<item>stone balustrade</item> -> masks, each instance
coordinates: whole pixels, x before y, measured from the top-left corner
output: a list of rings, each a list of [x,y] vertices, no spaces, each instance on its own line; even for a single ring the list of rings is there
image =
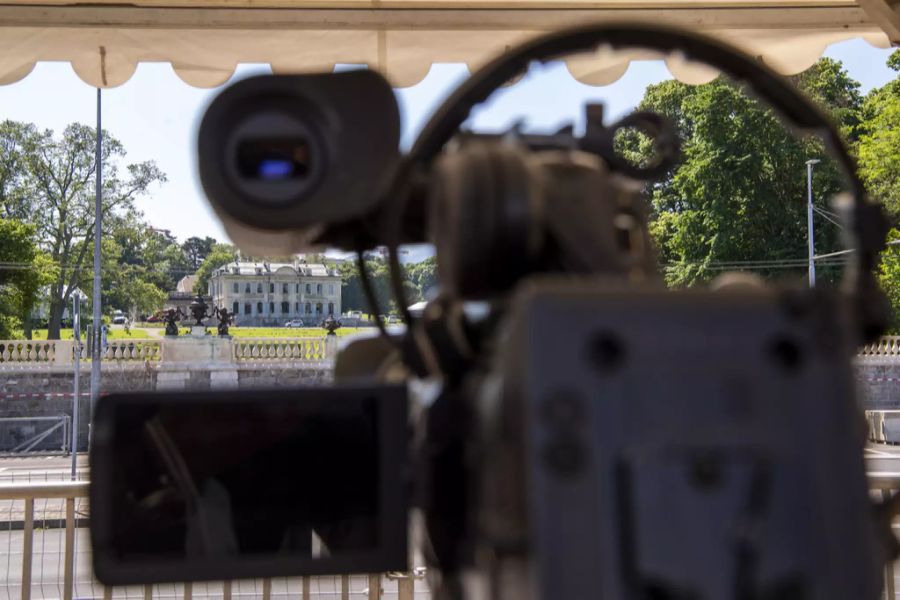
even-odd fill
[[[101,355],[102,361],[125,361],[156,362],[161,360],[163,342],[159,340],[111,340]],[[91,360],[86,345],[82,345],[80,359],[85,360]]]
[[[900,336],[883,336],[877,341],[862,347],[858,353],[859,357],[900,357]]]
[[[53,341],[9,340],[0,341],[0,366],[9,364],[46,363],[52,364],[57,363],[57,359],[64,360],[66,356],[66,350],[68,350],[68,357],[71,363],[72,343],[67,346],[65,342]]]
[[[102,361],[123,364],[183,362],[186,354],[197,353],[189,345],[215,345],[218,351],[208,357],[196,356],[201,360],[205,359],[210,362],[242,363],[265,362],[305,362],[314,363],[330,360],[336,352],[337,338],[211,338],[208,343],[188,336],[178,338],[119,340],[110,340],[102,355]],[[73,340],[0,340],[0,369],[20,369],[24,367],[72,367],[74,360],[75,347]],[[82,343],[80,357],[83,362],[90,362],[90,357],[86,345]]]
[[[320,338],[214,338],[217,345],[226,345],[214,361],[245,363],[278,361],[291,362],[319,362],[333,359],[337,348],[337,339],[324,336]],[[0,340],[0,370],[28,366],[71,366],[74,358],[74,342],[70,340]],[[119,340],[110,340],[102,356],[104,361],[120,363],[154,363],[179,362],[182,356],[173,350],[179,345],[184,344],[188,336],[178,338]],[[859,359],[883,359],[900,362],[900,336],[884,336],[877,341],[861,348],[858,354]],[[82,344],[81,361],[90,361],[86,346]]]
[[[335,352],[336,339],[332,338],[334,343],[324,338],[235,338],[232,343],[235,361],[321,361],[331,358]]]

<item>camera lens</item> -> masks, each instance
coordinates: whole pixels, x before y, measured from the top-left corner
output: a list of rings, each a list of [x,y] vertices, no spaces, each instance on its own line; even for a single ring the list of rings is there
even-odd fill
[[[311,231],[320,232],[323,224],[344,222],[372,212],[382,197],[377,193],[399,159],[399,110],[390,84],[377,72],[360,70],[338,73],[255,76],[233,84],[216,96],[203,117],[198,132],[198,168],[204,191],[232,237],[246,248],[285,248],[284,255],[304,248]],[[260,231],[279,232],[284,235],[263,240]]]
[[[269,208],[296,206],[306,201],[319,187],[327,167],[327,151],[317,130],[318,114],[302,108],[302,103],[276,99],[261,103],[260,109],[248,115],[241,115],[234,119],[234,125],[226,130],[224,137],[224,165],[233,189],[246,199],[248,204]]]
[[[248,139],[238,143],[236,159],[238,172],[246,179],[272,182],[292,180],[301,180],[307,177],[311,170],[311,156],[310,147],[305,139],[296,137],[286,138]]]

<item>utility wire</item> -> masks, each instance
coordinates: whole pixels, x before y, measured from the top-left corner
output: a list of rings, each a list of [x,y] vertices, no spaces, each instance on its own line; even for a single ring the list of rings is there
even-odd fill
[[[828,213],[817,207],[813,206],[813,210],[818,213],[822,217],[836,226],[844,231],[845,227],[842,224],[835,220],[830,217]]]

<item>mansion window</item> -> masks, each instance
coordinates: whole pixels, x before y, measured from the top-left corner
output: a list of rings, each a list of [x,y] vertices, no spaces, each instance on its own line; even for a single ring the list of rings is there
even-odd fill
[[[323,307],[322,303],[317,303],[316,306],[316,315],[321,315],[323,312]]]
[[[257,286],[257,293],[260,294],[264,291],[263,290],[262,283],[258,283]]]
[[[281,313],[284,314],[288,314],[290,310],[289,305],[290,307],[290,302],[282,302],[281,305]]]
[[[239,284],[238,282],[234,282],[233,285],[233,292],[234,294],[238,294],[239,292]]]
[[[260,315],[263,313],[263,304],[262,302],[258,302],[257,305],[257,314]]]
[[[252,314],[252,307],[250,303],[245,303],[244,306],[244,314],[248,316]]]
[[[274,315],[275,311],[274,306],[274,302],[269,302],[269,313],[270,315]]]
[[[251,286],[249,282],[248,282],[245,287],[245,294],[250,294],[251,292]]]
[[[282,293],[284,294],[288,294],[289,292],[288,284],[287,283],[283,283],[282,288]]]
[[[330,295],[334,295],[334,284],[329,284],[328,289],[328,294]]]
[[[275,288],[274,283],[270,283],[269,286],[269,293],[273,293],[275,292]]]
[[[239,314],[239,303],[235,301],[236,302],[233,302],[232,312],[236,315]]]
[[[311,303],[309,303],[307,302],[305,306],[305,313],[307,314],[311,314],[312,312]]]
[[[317,295],[321,295],[323,289],[322,284],[317,284],[317,292],[316,290]]]
[[[329,303],[328,308],[328,313],[329,315],[333,315],[334,313],[334,305],[333,303]]]
[[[311,284],[307,283],[306,286],[306,294],[311,294]]]

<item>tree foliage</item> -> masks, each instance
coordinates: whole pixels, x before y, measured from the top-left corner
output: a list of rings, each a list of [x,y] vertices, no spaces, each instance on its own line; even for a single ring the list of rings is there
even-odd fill
[[[426,293],[436,285],[436,259],[432,257],[419,262],[403,265],[403,282],[407,303],[414,303],[424,299]],[[370,280],[380,313],[398,313],[398,307],[391,288],[389,266],[387,261],[379,257],[371,256],[366,259],[367,274]],[[364,292],[356,261],[346,261],[337,266],[342,279],[342,290],[341,305],[346,310],[358,310],[368,313],[372,310]]]
[[[842,189],[838,173],[817,140],[795,138],[770,109],[756,102],[730,81],[720,77],[709,84],[694,87],[671,80],[649,87],[639,108],[664,114],[674,121],[683,139],[683,160],[667,177],[649,189],[652,206],[652,233],[660,254],[667,281],[673,285],[689,285],[710,279],[718,273],[754,261],[780,261],[797,259],[806,256],[806,160],[822,159],[814,174],[815,206],[828,211],[827,200]],[[835,60],[824,59],[794,81],[836,118],[847,135],[855,135],[859,127],[860,96],[857,85]],[[631,132],[618,141],[619,148],[634,162],[649,160],[649,140]],[[816,216],[816,252],[833,252],[837,243],[837,227]],[[780,271],[776,262],[759,271],[768,277]]]
[[[217,242],[214,238],[206,236],[205,238],[191,237],[184,241],[181,246],[184,255],[190,267],[195,271],[200,268],[206,258],[210,253]]]
[[[898,242],[898,245],[889,245],[882,254],[878,269],[878,276],[879,282],[887,297],[893,309],[891,328],[894,332],[900,331],[900,230],[895,228],[890,231],[888,238],[888,242]]]
[[[105,225],[106,234],[102,244],[102,291],[104,304],[108,310],[117,309],[136,316],[152,314],[163,307],[169,290],[173,290],[178,279],[191,271],[186,268],[187,262],[177,241],[166,233],[149,227],[137,213],[113,216]]]
[[[195,294],[206,294],[208,289],[210,278],[214,270],[224,265],[236,260],[237,254],[236,248],[229,244],[214,244],[204,259],[196,272],[197,278],[193,290]]]
[[[49,284],[57,274],[52,262],[37,246],[34,226],[12,219],[0,218],[0,339],[8,339],[19,336],[19,332],[30,339],[30,314],[37,300],[41,287]]]
[[[863,117],[857,149],[861,174],[869,192],[874,198],[882,202],[891,216],[895,218],[900,217],[900,79],[895,79],[882,87],[873,90],[867,95],[862,111]],[[900,72],[900,49],[891,54],[888,64],[894,70]]]
[[[435,291],[438,284],[437,275],[437,262],[436,257],[432,256],[420,262],[407,265],[406,269],[409,280],[416,289],[415,299],[418,300],[429,298],[432,292]]]
[[[34,225],[39,246],[59,268],[50,288],[50,321],[48,327],[48,339],[58,339],[63,311],[73,290],[86,285],[92,274],[92,244],[94,227],[95,153],[96,134],[93,128],[76,123],[69,125],[58,137],[50,130],[39,131],[31,125],[6,121],[0,129],[0,149],[4,154],[0,159],[0,163],[14,166],[16,176],[4,178],[3,209],[6,216],[24,218]],[[104,131],[102,137],[103,185],[103,204],[100,212],[106,220],[133,212],[135,199],[148,193],[153,184],[165,182],[165,176],[152,161],[121,165],[126,151],[120,142]]]

